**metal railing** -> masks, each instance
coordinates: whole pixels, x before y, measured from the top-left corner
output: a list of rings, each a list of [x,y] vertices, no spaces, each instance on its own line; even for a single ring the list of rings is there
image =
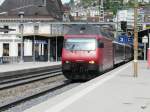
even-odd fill
[[[5,57],[0,57],[0,64],[11,63],[16,63],[20,62],[20,57],[16,57],[4,56]]]

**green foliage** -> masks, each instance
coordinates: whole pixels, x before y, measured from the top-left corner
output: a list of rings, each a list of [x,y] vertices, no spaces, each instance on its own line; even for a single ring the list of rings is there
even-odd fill
[[[117,10],[125,9],[129,8],[133,8],[134,6],[134,0],[128,0],[130,1],[126,4],[123,4],[123,1],[125,0],[103,0],[104,2],[104,10],[111,11],[115,14],[116,14]],[[98,3],[102,0],[81,0],[81,4],[79,4],[84,6],[82,7],[87,7],[93,5],[93,3],[96,3],[98,6]],[[74,3],[74,0],[71,0],[70,3]]]
[[[134,7],[134,1],[131,1],[131,0],[127,3],[127,7],[132,8]]]
[[[106,0],[104,3],[104,9],[107,10],[112,11],[115,15],[118,9],[122,9],[123,5],[123,0],[117,0],[119,1],[115,0],[117,1],[111,0]]]
[[[93,2],[93,0],[82,0],[82,5],[85,6],[90,6]]]
[[[74,5],[72,4],[74,4],[74,0],[70,0],[70,4]]]

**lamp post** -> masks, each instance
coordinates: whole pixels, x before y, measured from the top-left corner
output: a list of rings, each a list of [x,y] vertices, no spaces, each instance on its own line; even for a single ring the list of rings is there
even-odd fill
[[[23,53],[24,49],[23,44],[24,46],[23,37],[23,26],[24,28],[23,24],[23,20],[24,12],[19,12],[20,22],[20,27],[19,27],[21,35],[20,34],[21,38],[21,55],[20,62],[24,62],[23,56],[24,54],[24,51]]]
[[[56,63],[58,60],[58,47],[57,42],[58,44],[57,40],[58,41],[57,37],[58,38],[57,34],[58,36],[58,24],[56,27]]]
[[[99,22],[101,22],[101,18],[102,18],[102,22],[104,22],[104,7],[103,7],[104,1],[103,0],[99,0]],[[102,17],[101,17],[102,16]]]
[[[118,28],[119,24],[118,26],[119,22],[119,13],[117,9],[116,21],[117,22],[116,31],[116,37],[118,37]]]
[[[134,9],[134,77],[137,77],[138,75],[138,38],[137,25],[137,11],[138,5],[137,0],[135,0]]]
[[[100,11],[101,7],[101,0],[99,0],[99,23],[100,21],[101,16],[100,18],[101,15],[101,9]]]
[[[34,23],[34,30],[33,43],[33,62],[35,62],[36,61],[35,56],[35,45],[36,35],[38,34],[39,26],[39,22],[35,22],[37,23]]]

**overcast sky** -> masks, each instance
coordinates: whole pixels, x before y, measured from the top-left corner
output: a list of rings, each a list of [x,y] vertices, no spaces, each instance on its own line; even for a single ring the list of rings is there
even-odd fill
[[[61,3],[66,3],[70,1],[71,0],[60,0],[63,2]]]
[[[0,5],[3,1],[5,0],[0,0]]]
[[[71,0],[61,0],[63,4],[64,3],[69,2]],[[3,1],[5,0],[0,0],[0,5]]]

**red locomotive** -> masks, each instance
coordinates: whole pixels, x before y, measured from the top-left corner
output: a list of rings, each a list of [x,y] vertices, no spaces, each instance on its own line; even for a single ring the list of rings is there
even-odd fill
[[[71,80],[88,80],[97,76],[105,71],[114,67],[114,65],[122,62],[130,60],[132,56],[130,50],[132,49],[130,46],[121,44],[114,42],[114,39],[109,31],[106,31],[102,28],[98,26],[90,25],[74,25],[70,30],[64,37],[64,45],[62,53],[62,71],[63,73],[66,77],[67,78]]]

